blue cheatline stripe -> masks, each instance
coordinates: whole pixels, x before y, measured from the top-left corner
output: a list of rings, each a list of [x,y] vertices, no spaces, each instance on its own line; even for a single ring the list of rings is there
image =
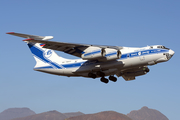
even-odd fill
[[[54,67],[50,66],[45,66],[43,67],[37,67],[33,69],[49,69]]]
[[[127,54],[122,54],[121,58],[119,59],[123,59],[127,58]]]
[[[111,52],[113,53],[106,54],[105,57],[115,55],[118,53],[116,52]]]
[[[121,58],[119,59],[125,59],[129,57],[129,58],[142,56],[147,55],[161,53],[168,52],[168,50],[158,49],[150,49],[152,50],[147,50],[134,52],[130,53],[122,54]]]
[[[48,63],[52,66],[47,66],[35,68],[36,69],[41,69],[52,68],[54,67],[59,69],[66,68],[70,68],[84,66],[92,64],[94,64],[89,61],[83,62],[73,63],[65,64],[61,64],[61,68],[60,65],[56,65],[58,64],[51,61],[43,56],[43,50],[41,50],[30,44],[28,44],[29,48],[30,48],[32,53],[37,57],[43,61]],[[149,49],[151,50],[147,50],[134,52],[123,54],[122,55],[120,59],[121,61],[121,59],[125,59],[129,57],[131,58],[133,57],[137,57],[146,55],[155,54],[159,53],[168,52],[168,50],[158,49]],[[108,56],[114,55],[118,52],[114,52],[112,53],[105,55]],[[100,51],[95,51],[95,53],[102,52]],[[90,54],[92,54],[91,52]],[[96,61],[95,63],[97,63]]]
[[[48,63],[54,67],[60,69],[62,69],[62,67],[61,67],[55,63],[44,57],[43,54],[44,51],[37,48],[32,44],[28,43],[28,45],[33,55],[34,55],[40,59],[41,60],[47,63]]]
[[[80,67],[84,62],[79,62],[81,63],[78,63],[66,64],[61,65],[65,68]]]
[[[134,52],[130,53],[122,54],[121,59],[120,57],[120,61],[122,59],[127,59],[128,57],[132,58],[133,57],[137,57],[147,55],[160,53],[164,52],[168,52],[168,50],[156,49],[152,49],[154,50],[147,50]],[[66,68],[71,68],[76,67],[85,66],[97,63],[99,61],[93,61],[95,62],[91,61],[87,61],[85,62],[75,63],[65,64],[61,65]],[[108,56],[113,55],[114,55],[118,52],[113,52],[115,53],[108,54]]]
[[[122,54],[121,58],[125,58],[124,59],[128,57],[134,57],[146,55],[159,53],[168,52],[168,50],[158,49],[150,49],[152,50],[147,50],[134,52],[130,53]],[[114,53],[110,53],[105,55],[106,57],[109,56],[115,55],[118,53],[116,52],[112,52]]]
[[[94,54],[101,53],[101,50],[97,50],[99,51],[95,51],[88,53],[84,54],[84,56],[88,56]]]

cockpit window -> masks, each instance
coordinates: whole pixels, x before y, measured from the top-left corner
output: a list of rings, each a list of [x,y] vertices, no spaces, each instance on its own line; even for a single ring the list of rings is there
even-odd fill
[[[157,46],[157,48],[162,48],[162,46]]]
[[[169,48],[167,48],[164,46],[157,46],[157,48],[165,49],[169,50]]]

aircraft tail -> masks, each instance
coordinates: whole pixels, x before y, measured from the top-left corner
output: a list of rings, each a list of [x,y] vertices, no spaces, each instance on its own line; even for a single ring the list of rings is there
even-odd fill
[[[40,36],[30,35],[18,33],[11,32],[6,34],[9,34],[21,37],[28,38],[22,41],[26,42],[31,51],[36,62],[36,64],[34,68],[35,69],[43,69],[47,68],[51,69],[49,68],[58,69],[63,69],[63,66],[61,65],[62,61],[68,60],[66,59],[61,57],[55,53],[56,52],[50,49],[43,48],[43,47],[45,44],[30,42],[29,41],[30,39],[43,40],[48,40],[54,38],[51,36],[44,36],[46,37]]]

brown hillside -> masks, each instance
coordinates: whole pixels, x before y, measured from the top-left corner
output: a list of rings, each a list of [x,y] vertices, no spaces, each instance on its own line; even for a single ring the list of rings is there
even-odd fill
[[[70,113],[62,113],[68,118],[73,117],[83,115],[85,114],[81,112],[72,112]]]
[[[0,113],[0,120],[11,120],[11,119],[24,117],[36,114],[36,113],[28,108],[10,108],[6,110],[4,110],[4,111]]]
[[[82,116],[72,117],[65,120],[132,120],[130,118],[123,114],[112,111],[104,111],[106,112],[101,112],[93,114],[81,115]]]
[[[46,112],[34,115],[33,115],[26,117],[14,119],[12,120],[63,120],[67,118],[65,115],[57,111],[49,111],[51,112]]]
[[[150,109],[147,107],[143,107],[139,110],[136,110],[132,111],[128,114],[126,115],[129,117],[133,120],[169,120],[167,117],[160,112],[156,110],[152,109]]]

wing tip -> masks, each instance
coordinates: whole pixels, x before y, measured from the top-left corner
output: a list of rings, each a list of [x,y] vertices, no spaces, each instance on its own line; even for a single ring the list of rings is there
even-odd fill
[[[16,32],[8,32],[5,34],[14,34]]]

